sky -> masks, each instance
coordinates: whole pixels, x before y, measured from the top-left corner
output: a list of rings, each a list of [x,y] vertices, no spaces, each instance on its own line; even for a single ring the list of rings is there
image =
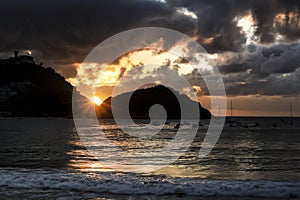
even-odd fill
[[[295,117],[300,115],[300,101],[299,97],[300,89],[300,1],[296,0],[158,0],[91,0],[86,1],[78,0],[55,0],[49,1],[27,0],[20,1],[14,0],[2,0],[0,4],[0,21],[1,25],[0,34],[1,43],[0,50],[0,57],[12,56],[13,50],[18,50],[25,54],[32,54],[37,62],[43,62],[45,66],[51,66],[69,81],[74,83],[74,79],[80,70],[80,64],[94,47],[106,39],[116,34],[129,29],[150,26],[167,28],[181,32],[194,39],[202,45],[208,53],[207,54],[218,68],[224,80],[228,102],[233,101],[233,115],[254,116],[289,116],[289,105],[291,101]],[[199,101],[206,107],[210,108],[210,101],[205,87],[197,88],[195,84]],[[97,95],[103,100],[111,91],[111,85],[103,85],[97,89]],[[127,72],[138,63],[128,67],[126,63],[111,71],[116,71],[115,78]],[[172,58],[171,63],[162,63],[174,68],[177,58]],[[133,57],[140,52],[123,57],[129,60],[131,65]],[[183,63],[177,63],[180,70],[187,66]],[[146,50],[143,55],[147,54]]]

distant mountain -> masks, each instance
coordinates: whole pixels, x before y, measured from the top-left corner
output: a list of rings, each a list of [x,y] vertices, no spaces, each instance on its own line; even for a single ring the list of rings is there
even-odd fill
[[[0,115],[23,116],[49,116],[72,117],[72,96],[73,88],[71,84],[66,81],[63,77],[55,72],[55,70],[49,67],[47,68],[42,67],[42,64],[37,65],[31,56],[19,56],[15,51],[15,57],[0,60]]]
[[[199,102],[192,101],[188,96],[181,94],[174,90],[161,85],[160,85],[145,89],[141,89],[131,92],[126,93],[113,97],[116,109],[127,109],[128,107],[127,105],[123,105],[124,99],[129,98],[130,96],[129,107],[129,113],[133,119],[149,119],[149,115],[148,113],[151,106],[155,104],[159,104],[163,106],[166,110],[168,119],[181,119],[181,113],[179,101],[177,100],[176,96],[178,96],[180,100],[185,106],[189,107],[194,104],[200,108],[200,114],[202,119],[207,119],[211,117],[211,113],[207,109],[203,108]],[[98,118],[112,118],[112,112],[111,107],[112,97],[108,97],[99,107],[96,105],[96,111]]]

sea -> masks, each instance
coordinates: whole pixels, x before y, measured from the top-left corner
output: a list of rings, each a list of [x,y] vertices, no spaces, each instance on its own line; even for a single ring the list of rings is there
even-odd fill
[[[209,122],[204,120],[199,128],[195,139],[185,153],[174,162],[155,171],[149,172],[124,171],[120,168],[111,168],[104,162],[97,159],[84,145],[77,133],[73,120],[65,118],[19,118],[8,117],[0,119],[0,199],[214,199],[300,199],[300,118],[293,118],[293,126],[283,126],[283,124],[290,119],[277,117],[234,118],[241,122],[254,122],[260,125],[253,127],[247,127],[241,126],[231,127],[226,124],[217,143],[208,155],[204,157],[197,157],[200,142],[205,136]],[[118,136],[122,135],[114,121],[107,120],[99,123],[99,127],[108,135]],[[177,131],[175,121],[169,121],[163,128],[163,133],[159,135],[161,140],[171,140]],[[131,147],[130,140],[122,139],[117,142]],[[137,125],[142,126],[148,122],[140,121]],[[142,140],[143,145],[147,147],[147,140]],[[150,158],[146,157],[140,160],[145,162]],[[109,154],[104,161],[109,162]],[[123,147],[122,151],[129,151]],[[107,138],[114,140],[112,136]],[[89,128],[94,130],[95,126]],[[124,159],[119,161],[125,163]]]

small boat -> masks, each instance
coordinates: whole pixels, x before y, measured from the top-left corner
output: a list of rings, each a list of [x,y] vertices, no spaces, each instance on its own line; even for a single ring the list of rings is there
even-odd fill
[[[251,121],[246,121],[242,123],[242,127],[247,128],[257,128],[261,127],[260,123]]]
[[[225,122],[228,123],[234,123],[235,121],[235,119],[231,117],[226,117]]]
[[[272,126],[272,129],[277,130],[279,129],[279,127],[277,123],[275,121]]]
[[[230,123],[230,127],[240,127],[242,123],[238,121],[233,121],[235,122]]]
[[[291,103],[289,104],[290,108],[290,118],[288,119],[282,119],[281,122],[274,122],[272,128],[276,130],[284,128],[292,128],[294,126],[293,115],[292,105]]]
[[[229,124],[230,127],[240,127],[242,123],[238,121],[236,121],[233,117],[232,119],[233,113],[233,108],[232,99],[231,101],[231,105],[230,107],[231,111],[231,115],[230,117],[226,117],[226,118],[225,122]]]
[[[293,114],[292,105],[290,102],[290,125],[292,128],[294,124],[293,119]]]
[[[232,118],[233,114],[233,106],[232,101],[231,99],[231,104],[230,108],[231,112],[230,117],[226,117],[226,118],[225,122],[228,123],[233,123],[236,121]]]

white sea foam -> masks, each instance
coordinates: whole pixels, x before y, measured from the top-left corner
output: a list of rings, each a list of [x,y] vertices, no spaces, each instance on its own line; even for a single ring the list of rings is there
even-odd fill
[[[84,193],[89,192],[122,195],[154,195],[156,196],[167,195],[206,196],[234,196],[239,197],[243,196],[258,197],[300,197],[300,182],[257,181],[211,180],[207,180],[192,178],[173,178],[158,176],[140,176],[135,174],[113,173],[104,172],[100,173],[82,173],[59,170],[8,169],[0,169],[0,187],[7,187],[13,189],[44,190],[77,191]]]

